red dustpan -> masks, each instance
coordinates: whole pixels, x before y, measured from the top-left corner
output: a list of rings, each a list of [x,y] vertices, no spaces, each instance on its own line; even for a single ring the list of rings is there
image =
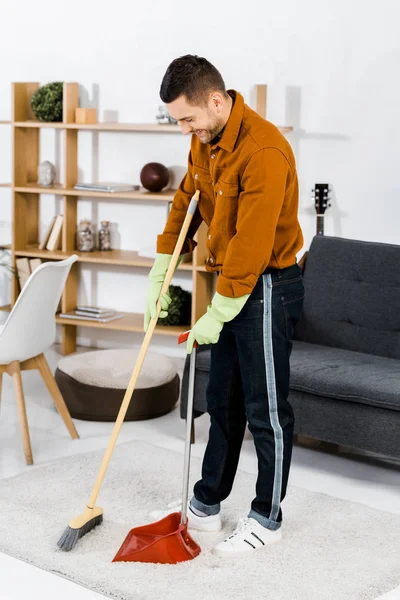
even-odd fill
[[[191,440],[191,429],[193,409],[193,401],[195,366],[197,342],[195,341],[190,360],[188,399],[186,422],[186,433],[184,467],[182,502],[182,512],[175,512],[157,522],[131,529],[112,562],[122,561],[135,562],[168,563],[174,564],[193,559],[201,552],[199,545],[192,539],[187,530],[187,511]],[[186,341],[190,332],[189,330],[179,336],[178,343]]]

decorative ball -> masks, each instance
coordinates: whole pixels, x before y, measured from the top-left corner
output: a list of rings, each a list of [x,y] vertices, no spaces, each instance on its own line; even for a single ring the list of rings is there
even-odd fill
[[[192,293],[182,289],[180,286],[170,285],[169,288],[168,293],[171,299],[171,302],[168,308],[168,315],[164,318],[159,318],[156,325],[174,326],[178,325],[189,326],[190,328],[191,314],[191,303]]]
[[[63,82],[52,82],[41,87],[32,95],[31,102],[31,107],[36,117],[41,121],[51,122],[62,121],[63,113]]]
[[[39,165],[38,170],[38,184],[44,186],[50,186],[54,183],[56,174],[55,168],[53,164],[49,161],[44,161]]]
[[[170,174],[168,168],[160,163],[152,162],[145,165],[142,169],[140,175],[140,180],[144,188],[152,192],[158,192],[162,190],[168,183]]]

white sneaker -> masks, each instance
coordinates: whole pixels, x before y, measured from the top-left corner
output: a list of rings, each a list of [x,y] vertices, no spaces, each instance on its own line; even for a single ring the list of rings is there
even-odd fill
[[[282,536],[281,527],[277,530],[271,530],[264,527],[253,518],[247,517],[239,520],[238,526],[232,534],[214,548],[213,552],[220,556],[230,556],[240,554],[246,554],[265,548],[266,546],[281,540]]]
[[[220,513],[213,515],[201,517],[193,513],[190,508],[190,502],[188,502],[187,514],[188,522],[188,529],[189,529],[207,532],[216,532],[222,529],[221,517]],[[177,500],[167,505],[167,509],[160,511],[152,511],[149,515],[150,519],[156,521],[160,520],[174,512],[181,512],[182,508],[182,500]]]

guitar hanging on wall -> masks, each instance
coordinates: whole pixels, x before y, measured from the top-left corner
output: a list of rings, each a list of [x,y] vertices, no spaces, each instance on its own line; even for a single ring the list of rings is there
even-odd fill
[[[316,228],[316,235],[324,235],[324,217],[326,209],[332,205],[329,203],[329,184],[319,184],[317,182],[312,190],[315,203],[315,208],[317,217]],[[306,251],[301,258],[298,263],[304,273],[308,252]]]
[[[324,235],[324,217],[326,209],[332,205],[329,203],[329,184],[320,184],[316,183],[312,191],[313,193],[313,197],[315,200],[315,208],[317,216],[316,229],[316,235]]]

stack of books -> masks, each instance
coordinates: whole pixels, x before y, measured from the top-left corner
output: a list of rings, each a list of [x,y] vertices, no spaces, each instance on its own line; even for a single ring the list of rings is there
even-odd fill
[[[61,313],[59,316],[63,318],[67,318],[94,321],[104,323],[123,317],[125,313],[120,313],[113,309],[82,305],[78,305],[75,310],[67,313]]]
[[[140,189],[140,186],[131,184],[123,183],[108,182],[86,183],[78,183],[74,187],[74,189],[84,191],[89,191],[106,192],[108,193],[113,192],[117,192],[136,191]]]
[[[17,257],[16,260],[16,267],[20,289],[20,291],[24,287],[30,276],[36,268],[40,266],[43,262],[41,258],[37,258]],[[56,312],[61,311],[61,299],[60,301]]]
[[[19,280],[20,285],[20,289],[22,289],[29,278],[31,274],[42,262],[41,258],[32,258],[30,259],[25,257],[16,258],[16,268]]]
[[[59,214],[59,215],[54,216],[45,233],[38,247],[39,251],[40,250],[46,249],[50,251],[54,251],[61,248],[62,229],[63,223],[63,215]]]

